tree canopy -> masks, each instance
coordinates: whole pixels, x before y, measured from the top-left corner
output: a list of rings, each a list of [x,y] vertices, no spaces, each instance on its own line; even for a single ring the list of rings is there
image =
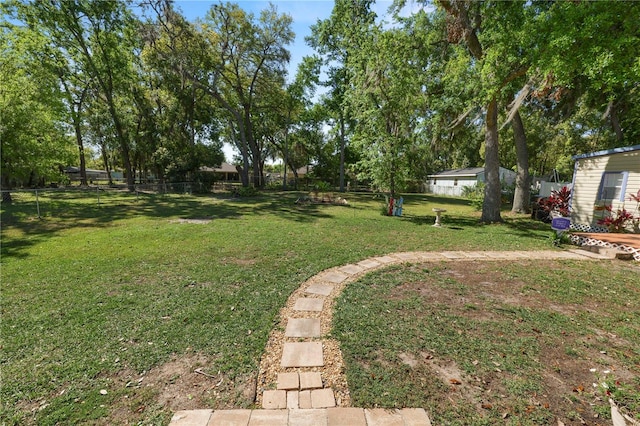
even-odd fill
[[[303,60],[296,73],[289,70],[292,18],[271,5],[255,16],[234,3],[216,3],[201,20],[188,21],[169,0],[151,0],[139,5],[125,1],[101,2],[78,0],[20,2],[11,0],[3,3],[1,87],[2,188],[35,185],[42,179],[53,179],[66,166],[80,164],[83,170],[88,151],[99,153],[106,170],[123,169],[129,186],[152,175],[157,180],[195,179],[202,166],[217,166],[223,159],[221,145],[228,142],[240,152],[236,162],[243,185],[263,186],[265,161],[281,159],[289,171],[313,163],[316,176],[345,190],[347,179],[366,180],[379,190],[394,193],[417,187],[432,173],[455,167],[485,167],[487,179],[482,216],[484,222],[500,222],[501,188],[497,167],[512,168],[518,175],[513,211],[524,212],[528,207],[530,175],[544,176],[555,170],[568,179],[572,154],[634,143],[640,133],[640,36],[640,4],[632,2],[527,1],[505,2],[445,0],[417,2],[409,14],[404,1],[396,0],[386,17],[375,15],[372,0],[336,0],[331,15],[313,25],[307,43],[316,52]]]

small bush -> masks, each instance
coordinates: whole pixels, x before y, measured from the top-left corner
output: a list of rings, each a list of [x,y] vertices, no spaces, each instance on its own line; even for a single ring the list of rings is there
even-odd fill
[[[551,191],[551,195],[549,197],[541,199],[539,202],[541,209],[546,212],[548,216],[552,216],[553,214],[557,214],[563,217],[568,217],[570,213],[569,208],[569,204],[571,196],[571,190],[565,186],[557,191]]]
[[[282,186],[282,182],[275,181],[271,181],[266,184],[265,187],[266,190],[282,190],[283,184]]]
[[[484,198],[485,185],[483,182],[479,182],[474,186],[464,186],[462,190],[462,196],[470,200],[473,208],[478,211],[482,209]]]
[[[319,192],[326,192],[330,191],[332,187],[331,186],[328,182],[322,181],[318,181],[314,186],[314,191]]]
[[[249,197],[254,196],[258,194],[258,192],[256,188],[252,186],[248,186],[246,187],[242,187],[234,188],[233,192],[233,196],[242,197]]]

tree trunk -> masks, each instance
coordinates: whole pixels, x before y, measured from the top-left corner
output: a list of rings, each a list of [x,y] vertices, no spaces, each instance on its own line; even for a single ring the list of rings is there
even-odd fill
[[[135,187],[135,174],[134,176],[130,155],[130,147],[127,134],[126,134],[119,116],[116,110],[115,104],[112,97],[110,96],[106,96],[108,103],[109,110],[111,114],[116,132],[116,136],[120,144],[120,146],[123,163],[124,172],[126,177],[127,187],[129,191],[134,191]]]
[[[239,115],[230,110],[238,123],[240,140],[236,139],[235,127],[232,119],[229,119],[229,127],[232,140],[240,152],[243,163],[242,166],[236,166],[236,170],[238,171],[240,177],[241,183],[243,187],[248,187],[249,183],[249,155],[246,140],[244,124],[239,119]]]
[[[396,195],[395,180],[395,159],[391,158],[390,182],[390,197],[394,199],[395,199]]]
[[[283,170],[283,191],[287,191],[287,173],[288,151],[288,138],[289,122],[289,118],[287,121],[287,125],[285,129],[284,146]]]
[[[340,174],[339,179],[339,192],[345,192],[345,129],[344,118],[342,112],[340,114],[340,163],[339,170]]]
[[[78,120],[74,120],[74,127],[76,138],[76,140],[79,152],[79,162],[80,172],[81,186],[87,186],[87,179],[86,166],[82,136],[81,128],[81,124]]]
[[[485,146],[485,190],[481,221],[486,223],[503,222],[500,212],[501,202],[501,185],[499,173],[499,162],[497,112],[497,101],[495,97],[487,104],[486,121]]]
[[[294,168],[292,168],[292,170],[294,178],[294,189],[297,190],[298,190],[298,180],[299,178],[297,170]]]
[[[2,191],[2,203],[11,204],[12,200],[11,193],[8,191],[12,188],[11,187],[8,175],[7,173],[2,173],[2,175],[0,179],[0,188]]]
[[[244,115],[245,135],[248,147],[251,152],[252,166],[252,170],[253,174],[252,179],[254,188],[262,188],[263,185],[262,172],[260,165],[262,161],[261,149],[258,143],[254,139],[249,106],[244,106]]]
[[[514,132],[514,139],[516,151],[517,163],[517,167],[516,184],[512,209],[512,213],[530,213],[530,186],[529,167],[527,143],[524,127],[519,112],[516,112],[512,120],[512,125]]]
[[[253,184],[256,189],[258,188],[262,188],[262,175],[259,162],[259,155],[254,154],[253,157]]]
[[[613,104],[610,109],[610,117],[612,128],[616,136],[616,140],[618,143],[622,143],[624,138],[623,130],[621,126],[619,121],[618,116],[616,109],[616,104]]]
[[[104,165],[108,178],[108,185],[111,186],[113,185],[113,181],[111,173],[111,169],[108,158],[107,148],[105,143],[101,141],[100,147],[101,145],[101,152]]]

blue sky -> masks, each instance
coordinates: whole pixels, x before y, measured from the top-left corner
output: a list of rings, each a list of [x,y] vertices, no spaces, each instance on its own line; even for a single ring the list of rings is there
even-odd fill
[[[243,1],[234,1],[245,11],[251,12],[256,16],[271,3],[275,5],[279,13],[286,13],[290,15],[293,21],[292,28],[296,37],[292,45],[288,46],[291,53],[291,61],[288,69],[290,79],[294,77],[298,66],[304,56],[315,54],[313,50],[305,44],[305,37],[311,35],[310,27],[318,21],[329,18],[334,5],[334,0],[274,0],[270,1],[254,0],[245,0]],[[187,19],[191,21],[204,17],[213,4],[219,3],[218,1],[204,0],[176,0],[175,4]],[[377,0],[373,7],[379,19],[384,17],[388,9],[392,4],[392,0]],[[232,147],[225,143],[223,150],[227,161],[231,162],[236,150]],[[402,15],[407,14],[423,6],[415,4],[412,0],[408,0]]]
[[[289,70],[289,77],[292,78],[303,56],[313,54],[312,49],[305,45],[304,38],[311,34],[310,26],[316,23],[318,19],[325,19],[330,16],[333,6],[333,1],[323,0],[305,1],[285,0],[277,0],[271,2],[276,6],[279,13],[288,13],[293,19],[293,30],[296,36],[294,43],[290,45],[291,59]],[[199,0],[177,0],[174,4],[181,9],[185,17],[191,21],[197,18],[203,18],[212,5],[219,1]],[[269,1],[252,0],[250,1],[235,1],[241,8],[258,16],[260,11],[268,7]]]
[[[312,49],[306,45],[304,39],[311,34],[310,26],[320,20],[329,18],[334,4],[333,0],[275,0],[271,1],[253,0],[235,1],[241,8],[257,15],[271,3],[275,5],[279,13],[287,13],[293,18],[293,30],[296,36],[294,43],[290,45],[291,59],[289,70],[289,77],[292,78],[295,74],[298,65],[301,61],[303,56],[314,54]],[[175,0],[176,6],[181,9],[184,15],[188,20],[192,21],[198,18],[203,18],[212,5],[219,1],[201,0]],[[379,17],[385,15],[388,8],[392,5],[392,0],[377,0],[373,8]],[[413,8],[413,2],[409,1],[408,11]]]

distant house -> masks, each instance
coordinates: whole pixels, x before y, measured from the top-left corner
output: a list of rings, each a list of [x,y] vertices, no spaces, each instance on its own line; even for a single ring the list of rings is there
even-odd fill
[[[296,170],[296,173],[298,177],[303,177],[313,172],[314,165],[307,165],[302,167],[301,167]]]
[[[480,182],[485,182],[485,171],[484,167],[475,167],[473,168],[467,168],[448,170],[428,176],[427,191],[436,195],[461,196],[464,186],[475,186]],[[516,173],[510,170],[500,167],[500,180],[511,186],[515,181]]]
[[[218,167],[213,168],[211,167],[201,167],[200,171],[204,172],[213,173],[215,174],[218,180],[229,182],[236,182],[240,181],[240,176],[238,171],[234,165],[224,162]]]
[[[86,173],[87,180],[91,181],[96,180],[108,180],[108,174],[105,170],[85,169]],[[64,171],[71,181],[77,181],[81,179],[80,167],[70,166],[65,169]]]
[[[635,202],[628,201],[630,192],[635,195],[640,189],[640,144],[635,146],[623,147],[574,156],[575,164],[573,178],[573,190],[570,207],[571,211],[571,221],[574,226],[586,231],[590,228],[598,228],[597,221],[607,213],[601,209],[606,205],[611,205],[615,211],[625,205],[628,210],[635,209]]]

